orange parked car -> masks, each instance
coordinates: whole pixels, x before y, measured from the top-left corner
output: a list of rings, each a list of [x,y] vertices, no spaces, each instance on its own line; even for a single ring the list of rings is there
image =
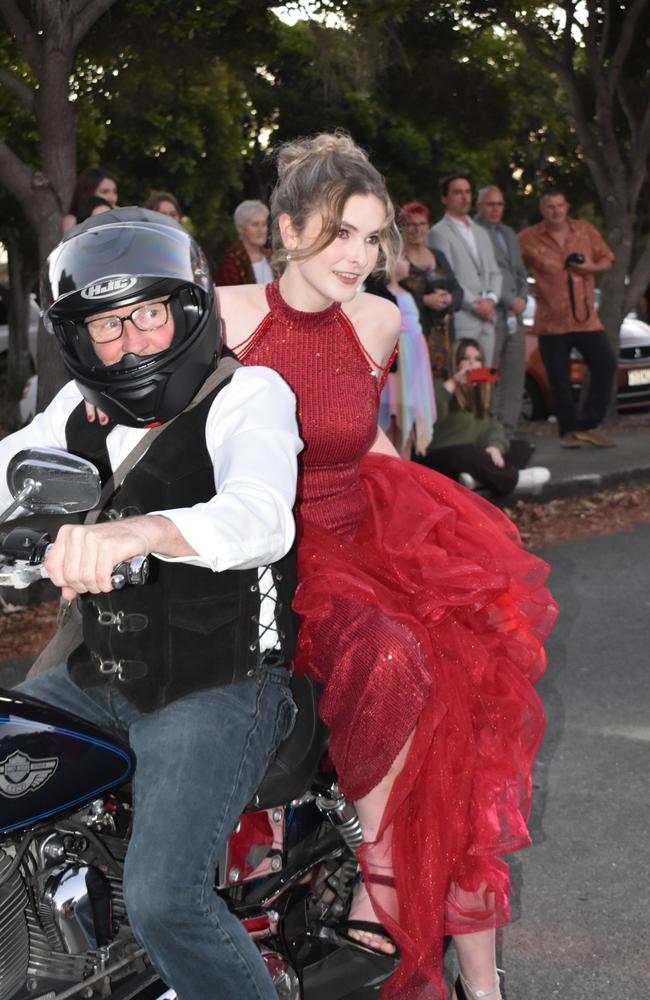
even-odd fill
[[[650,406],[650,325],[637,318],[635,314],[628,314],[621,324],[617,389],[617,404],[620,411]],[[525,420],[544,420],[553,412],[547,375],[539,350],[537,336],[531,333],[535,308],[535,298],[529,295],[523,318],[526,335],[526,371],[522,415]],[[573,350],[571,360],[571,381],[577,396],[587,369],[578,352]]]

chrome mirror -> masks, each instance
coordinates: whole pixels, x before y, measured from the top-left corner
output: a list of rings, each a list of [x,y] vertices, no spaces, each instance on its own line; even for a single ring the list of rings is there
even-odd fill
[[[7,471],[7,483],[14,498],[13,502],[0,516],[0,523],[4,522],[20,507],[25,508],[32,513],[59,514],[70,514],[92,509],[97,505],[101,492],[101,481],[97,469],[89,461],[61,450],[46,448],[31,448],[20,451],[10,460]]]

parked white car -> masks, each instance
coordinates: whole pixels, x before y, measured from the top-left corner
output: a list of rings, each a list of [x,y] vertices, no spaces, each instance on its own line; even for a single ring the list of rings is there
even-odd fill
[[[617,384],[617,406],[619,410],[643,408],[650,406],[650,326],[638,318],[633,312],[623,318],[620,330]],[[522,416],[528,420],[544,420],[553,411],[547,374],[539,352],[538,338],[530,333],[534,322],[535,299],[530,295],[522,318],[526,332],[526,372]],[[574,349],[571,354],[571,365],[570,374],[576,396],[586,373],[586,366],[578,352]]]

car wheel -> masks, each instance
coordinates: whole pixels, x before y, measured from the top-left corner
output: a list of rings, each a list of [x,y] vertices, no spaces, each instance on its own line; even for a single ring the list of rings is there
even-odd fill
[[[524,389],[522,400],[522,419],[527,421],[538,420],[544,420],[547,416],[547,410],[540,390],[534,379],[530,375],[526,375]]]

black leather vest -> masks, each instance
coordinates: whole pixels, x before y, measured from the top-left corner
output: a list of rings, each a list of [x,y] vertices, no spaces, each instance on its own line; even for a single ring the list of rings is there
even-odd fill
[[[132,586],[103,595],[84,594],[81,600],[84,642],[67,661],[71,677],[82,688],[111,683],[140,710],[148,713],[194,691],[234,683],[260,675],[262,657],[259,646],[260,595],[257,569],[216,572],[206,568],[161,561],[152,556],[150,581],[144,586]],[[205,423],[212,402],[224,383],[197,405],[178,417],[166,432],[159,435],[113,497],[105,516],[115,518],[189,506],[209,500],[214,494],[213,468],[205,443]],[[276,619],[281,650],[280,663],[292,661],[298,622],[290,607],[295,585],[295,549],[271,567],[277,596]],[[110,471],[105,439],[111,428],[87,423],[83,403],[70,416],[65,432],[69,450],[95,462],[105,480]]]

